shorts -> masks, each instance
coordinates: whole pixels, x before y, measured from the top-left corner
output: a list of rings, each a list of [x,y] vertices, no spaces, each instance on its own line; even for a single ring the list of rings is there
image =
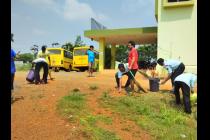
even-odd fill
[[[128,73],[129,80],[130,79],[134,80],[137,70],[138,69],[134,69],[130,70],[131,71],[126,73]],[[131,73],[132,73],[132,74],[131,75]]]
[[[89,68],[93,68],[94,66],[94,62],[90,62],[88,63],[89,67]]]

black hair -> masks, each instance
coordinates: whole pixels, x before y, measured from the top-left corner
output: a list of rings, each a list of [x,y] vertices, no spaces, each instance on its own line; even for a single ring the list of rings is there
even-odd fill
[[[159,65],[163,65],[164,61],[164,59],[163,58],[159,58],[157,61],[157,62]]]
[[[157,63],[155,61],[151,63],[150,66],[152,67],[156,67]]]
[[[132,41],[127,42],[130,44],[135,48],[135,43],[136,42]]]
[[[94,46],[92,45],[90,45],[90,48],[94,48]]]
[[[125,65],[121,63],[119,64],[118,65],[118,69],[122,68],[126,68],[123,66]]]
[[[41,49],[42,49],[42,52],[45,52],[46,51],[46,47],[48,46],[43,45]]]

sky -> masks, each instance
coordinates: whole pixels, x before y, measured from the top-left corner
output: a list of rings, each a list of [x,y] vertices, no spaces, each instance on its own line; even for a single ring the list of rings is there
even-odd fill
[[[88,38],[84,37],[84,30],[91,30],[91,25],[90,18],[93,18],[100,23],[105,26],[109,29],[126,28],[147,27],[153,26],[157,26],[157,23],[155,19],[155,0],[11,0],[11,31],[14,35],[14,42],[11,43],[13,49],[18,52],[25,53],[30,52],[30,48],[34,45],[43,46],[41,45],[46,45],[50,47],[52,43],[58,43],[62,45],[68,42],[74,43],[79,34],[82,38],[82,39],[86,45],[94,45],[97,49],[99,45],[98,42],[92,41]]]

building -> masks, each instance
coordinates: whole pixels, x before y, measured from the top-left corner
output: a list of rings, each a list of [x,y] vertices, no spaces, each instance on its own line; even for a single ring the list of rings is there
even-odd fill
[[[186,68],[187,69],[184,71],[190,72],[197,73],[197,0],[156,0],[155,14],[158,24],[157,41],[158,45],[158,57],[167,58],[177,59],[181,61],[185,64]]]
[[[155,0],[155,15],[158,25],[157,27],[130,28],[124,29],[114,29],[92,30],[88,30],[84,32],[84,36],[85,36],[91,39],[99,42],[99,71],[102,71],[104,68],[104,48],[106,44],[111,44],[112,68],[116,67],[115,66],[115,49],[116,45],[122,45],[126,44],[130,40],[134,40],[137,44],[139,43],[143,44],[150,43],[157,43],[158,47],[158,58],[161,57],[167,59],[177,59],[181,61],[185,64],[186,68],[185,72],[190,72],[197,73],[197,0]]]

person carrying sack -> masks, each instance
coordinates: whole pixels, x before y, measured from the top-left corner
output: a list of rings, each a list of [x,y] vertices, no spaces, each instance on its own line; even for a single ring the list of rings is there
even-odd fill
[[[32,62],[32,66],[33,68],[35,63],[35,75],[34,73],[35,77],[35,82],[36,86],[38,84],[47,84],[48,70],[48,64],[46,60],[47,59],[42,58],[38,58],[36,59]],[[43,77],[41,81],[40,79],[40,71],[42,67],[44,70]]]

